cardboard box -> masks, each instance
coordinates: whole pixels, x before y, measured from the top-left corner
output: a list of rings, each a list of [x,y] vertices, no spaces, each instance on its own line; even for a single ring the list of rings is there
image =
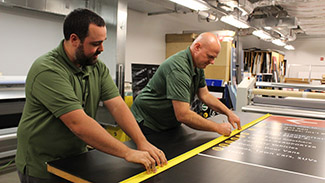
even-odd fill
[[[167,42],[165,43],[181,42],[193,42],[194,40],[198,35],[199,34],[191,33],[187,33],[185,34],[166,34],[165,41]]]
[[[166,58],[170,57],[171,56],[180,51],[185,49],[192,44],[192,43],[198,35],[194,33],[188,33],[186,34],[166,34],[165,40],[166,42]]]
[[[167,43],[166,46],[166,58],[167,58],[175,54],[180,51],[184,50],[185,49],[193,43],[191,42],[176,42],[174,43]]]
[[[305,84],[309,84],[309,83],[308,79],[300,78],[285,78],[284,81],[286,83],[292,83]]]
[[[223,82],[228,82],[230,78],[230,67],[226,66],[209,65],[204,69],[205,74],[205,78],[208,79],[217,79],[225,81]]]
[[[221,42],[221,48],[220,52],[213,65],[220,66],[225,66],[230,67],[231,55],[231,42]]]

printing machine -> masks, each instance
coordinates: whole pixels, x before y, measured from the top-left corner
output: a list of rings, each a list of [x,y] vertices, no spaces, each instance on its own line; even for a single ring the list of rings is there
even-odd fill
[[[14,157],[16,153],[17,143],[17,138],[16,134],[18,126],[18,124],[22,114],[25,101],[25,84],[26,76],[0,76],[0,165],[5,164],[9,161]],[[114,119],[103,105],[101,101],[97,114],[96,119],[102,126],[107,127],[107,126],[118,127]],[[115,132],[114,136],[119,135],[121,136],[122,131],[120,132]]]
[[[9,161],[14,157],[16,153],[17,143],[17,139],[16,134],[19,121],[21,117],[25,101],[25,88],[24,90],[26,76],[0,76],[0,164],[5,163]]]
[[[312,118],[325,119],[325,85],[292,84],[286,83],[255,82],[257,80],[253,77],[247,77],[238,85],[237,92],[236,111],[252,112],[267,113],[283,115],[290,116],[296,116]],[[316,90],[317,92],[294,91],[286,90],[282,90],[285,88],[295,89],[302,90]]]

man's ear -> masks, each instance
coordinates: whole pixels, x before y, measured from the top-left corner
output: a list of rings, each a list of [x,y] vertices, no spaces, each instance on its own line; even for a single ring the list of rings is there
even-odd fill
[[[194,47],[195,51],[199,51],[201,47],[201,43],[198,42],[194,44]]]
[[[75,47],[78,47],[81,41],[80,41],[79,37],[75,34],[74,33],[70,35],[70,40],[71,44]]]

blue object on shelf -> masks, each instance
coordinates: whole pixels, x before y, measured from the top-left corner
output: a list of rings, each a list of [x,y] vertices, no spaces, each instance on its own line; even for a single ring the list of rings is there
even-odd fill
[[[223,80],[213,79],[206,79],[206,82],[207,86],[222,86]]]

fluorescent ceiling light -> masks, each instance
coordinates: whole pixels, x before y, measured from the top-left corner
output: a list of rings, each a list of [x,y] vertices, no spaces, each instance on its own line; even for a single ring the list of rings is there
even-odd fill
[[[171,1],[175,3],[179,4],[188,8],[198,11],[200,10],[201,11],[208,10],[210,9],[208,5],[204,2],[201,0],[168,0]]]
[[[252,34],[258,37],[263,40],[271,40],[272,38],[269,33],[266,32],[262,30],[254,30]]]
[[[295,50],[295,48],[291,45],[287,45],[283,47],[286,49],[289,50]]]
[[[272,43],[279,46],[285,46],[286,45],[282,40],[278,39],[274,39],[273,41],[272,39]]]
[[[235,10],[231,7],[223,5],[220,5],[220,7],[226,11],[230,11],[228,12]]]
[[[222,6],[220,7],[227,11],[234,11],[234,7],[235,8],[239,9],[242,13],[243,17],[244,16],[248,14],[246,10],[245,10],[240,7],[239,6],[237,0],[221,0],[217,1],[219,2],[226,5],[227,6]]]
[[[235,18],[234,16],[230,15],[226,16],[221,17],[221,19],[220,20],[228,24],[238,28],[249,28],[250,26],[246,23],[245,22]]]

